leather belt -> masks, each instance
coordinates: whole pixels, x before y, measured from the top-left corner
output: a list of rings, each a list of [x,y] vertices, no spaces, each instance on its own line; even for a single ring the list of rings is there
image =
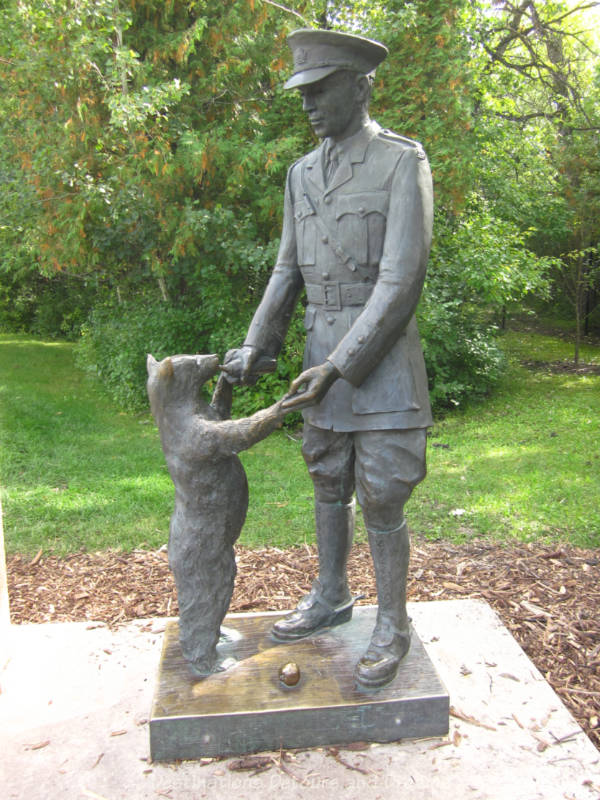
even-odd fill
[[[373,289],[373,284],[361,283],[345,284],[335,281],[330,281],[319,284],[306,284],[306,293],[308,302],[312,304],[323,306],[330,310],[340,310],[346,306],[364,305],[367,301],[371,294]]]

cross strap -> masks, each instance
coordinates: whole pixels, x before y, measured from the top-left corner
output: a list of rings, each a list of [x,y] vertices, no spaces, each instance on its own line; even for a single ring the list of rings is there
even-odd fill
[[[357,273],[364,278],[371,278],[370,274],[360,266],[354,258],[344,248],[336,235],[336,230],[333,224],[333,219],[328,219],[328,215],[323,210],[319,211],[317,205],[312,198],[308,190],[305,173],[305,163],[301,164],[301,181],[304,196],[315,217],[315,221],[323,237],[324,242],[326,242],[340,261],[353,273]]]

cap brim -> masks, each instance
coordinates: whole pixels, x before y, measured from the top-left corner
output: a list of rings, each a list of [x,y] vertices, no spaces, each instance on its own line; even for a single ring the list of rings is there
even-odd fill
[[[325,67],[314,68],[295,73],[292,77],[288,79],[284,85],[283,89],[291,89],[317,82],[342,68],[338,66],[327,66]]]

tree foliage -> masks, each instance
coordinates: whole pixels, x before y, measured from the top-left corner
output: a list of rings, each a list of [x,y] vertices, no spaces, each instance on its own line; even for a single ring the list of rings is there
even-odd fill
[[[144,402],[144,350],[153,348],[157,357],[177,350],[221,352],[238,344],[265,285],[277,249],[286,169],[315,143],[297,97],[281,90],[290,67],[286,33],[299,26],[345,28],[385,41],[391,54],[377,74],[372,115],[386,126],[423,142],[432,163],[436,197],[436,235],[421,319],[434,398],[439,404],[458,403],[466,395],[485,391],[498,373],[499,358],[492,334],[505,305],[546,286],[546,274],[564,272],[577,252],[586,253],[585,270],[597,245],[598,146],[596,121],[599,77],[588,56],[595,43],[580,29],[588,2],[575,14],[566,3],[472,3],[467,0],[350,0],[334,4],[325,0],[224,0],[219,4],[204,0],[9,0],[0,8],[0,180],[0,326],[81,338],[81,358],[101,375],[124,403]],[[296,319],[277,375],[266,378],[257,391],[242,393],[246,411],[281,391],[300,366],[302,342]]]
[[[531,245],[537,252],[553,255],[553,300],[570,300],[573,306],[577,332],[575,358],[577,362],[582,320],[590,315],[600,296],[598,264],[598,244],[600,237],[600,93],[600,73],[598,65],[600,6],[599,2],[541,2],[534,0],[518,3],[502,0],[481,26],[481,44],[485,61],[482,106],[491,126],[490,146],[500,141],[505,143],[503,158],[497,162],[494,190],[503,205],[503,213],[508,217],[511,205],[521,217],[521,224],[532,228]],[[508,128],[508,136],[499,137],[496,124],[504,131]]]

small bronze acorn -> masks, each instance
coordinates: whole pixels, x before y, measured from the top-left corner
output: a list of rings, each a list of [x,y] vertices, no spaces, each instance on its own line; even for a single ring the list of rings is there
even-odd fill
[[[288,662],[279,669],[279,680],[287,686],[296,686],[300,679],[300,670],[298,665],[294,662]]]

